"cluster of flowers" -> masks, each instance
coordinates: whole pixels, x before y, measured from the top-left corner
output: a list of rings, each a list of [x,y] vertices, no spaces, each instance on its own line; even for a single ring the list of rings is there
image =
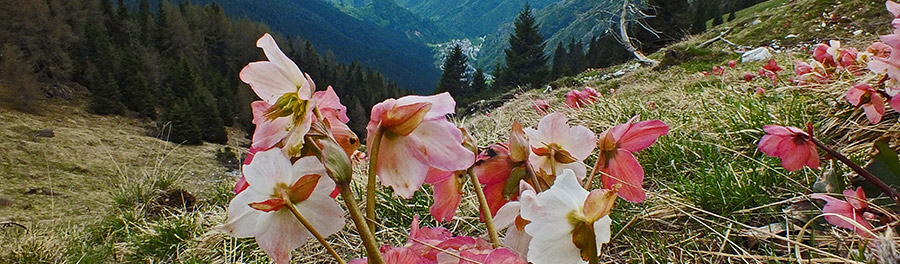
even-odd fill
[[[877,82],[875,86],[884,89],[876,89],[866,83],[855,84],[846,94],[846,99],[855,106],[863,108],[868,119],[872,124],[880,122],[885,110],[883,97],[891,98],[890,105],[896,110],[900,109],[900,96],[896,96],[900,90],[900,31],[900,4],[886,0],[886,7],[896,18],[891,22],[895,29],[892,35],[880,36],[881,42],[876,42],[870,45],[865,52],[859,52],[853,48],[842,48],[839,41],[832,41],[827,44],[818,44],[813,53],[814,59],[808,63],[794,61],[795,70],[799,77],[791,82],[796,84],[825,83],[838,74],[844,72],[848,73],[852,76],[860,76],[870,72],[876,75]],[[857,165],[844,156],[818,141],[812,134],[813,129],[811,122],[805,131],[799,128],[770,125],[762,127],[766,133],[759,142],[759,150],[767,155],[780,158],[782,166],[789,171],[795,171],[807,167],[816,169],[820,166],[819,147],[827,152],[829,156],[845,164],[896,202],[900,204],[900,194],[864,168]],[[872,222],[885,215],[869,207],[865,194],[860,187],[855,190],[843,190],[843,199],[838,199],[823,193],[811,194],[811,198],[823,200],[826,202],[822,212],[827,222],[833,225],[855,231],[859,236],[866,238],[874,238]]]
[[[716,76],[720,76],[724,75],[725,71],[725,67],[723,66],[714,65],[712,68],[711,73]],[[733,59],[728,62],[728,66],[733,69],[736,65],[736,63]],[[704,71],[700,73],[706,76],[710,75],[710,72]]]
[[[369,180],[366,192],[368,221],[361,214],[350,185],[352,178],[352,159],[359,159],[360,140],[347,126],[346,108],[331,88],[316,92],[315,84],[280,50],[272,37],[266,33],[257,43],[269,60],[249,63],[239,75],[262,100],[251,103],[256,127],[250,152],[242,168],[243,176],[235,186],[236,196],[228,206],[228,220],[216,228],[236,237],[255,237],[261,249],[278,263],[289,263],[293,250],[314,236],[340,264],[344,262],[323,238],[344,229],[344,212],[335,199],[340,194],[366,248],[368,258],[351,263],[527,263],[581,263],[598,258],[598,246],[610,240],[610,213],[617,196],[631,202],[642,202],[646,196],[643,186],[644,171],[632,153],[648,147],[670,129],[659,120],[637,122],[635,118],[607,130],[599,136],[600,152],[592,172],[588,174],[583,162],[598,146],[598,137],[586,127],[570,127],[565,114],[551,113],[541,119],[536,129],[513,125],[508,143],[496,143],[479,151],[466,131],[452,124],[446,116],[454,112],[455,102],[448,93],[429,96],[411,96],[383,101],[373,107],[367,129],[366,141],[369,161]],[[420,228],[416,219],[412,225],[408,242],[402,247],[378,246],[374,238],[376,178],[400,197],[408,199],[425,184],[433,185],[434,202],[429,211],[438,221],[450,221],[459,206],[466,174],[470,176],[481,206],[481,219],[485,222],[491,241],[463,236],[452,236],[444,228]],[[578,93],[579,105],[595,101],[599,94],[590,87]],[[508,228],[504,243],[500,244],[493,218],[499,228]],[[591,189],[593,177],[601,172],[602,189]]]
[[[601,94],[591,87],[586,87],[581,91],[573,90],[566,93],[566,99],[565,103],[569,108],[578,109],[594,103],[601,97]]]

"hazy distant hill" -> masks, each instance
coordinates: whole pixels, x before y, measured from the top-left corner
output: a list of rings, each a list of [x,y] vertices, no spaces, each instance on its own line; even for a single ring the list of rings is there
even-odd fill
[[[456,37],[476,37],[490,34],[496,32],[499,26],[505,23],[513,21],[515,17],[522,9],[527,1],[533,8],[541,9],[561,0],[395,0],[398,4],[423,17],[431,20],[453,32],[457,32]]]
[[[400,32],[406,35],[406,37],[412,40],[419,40],[428,43],[433,43],[446,41],[451,35],[447,29],[438,25],[432,21],[415,14],[391,0],[360,0],[354,1],[328,0],[334,3],[342,10],[349,14],[362,20],[367,21],[395,32]]]
[[[292,36],[299,36],[312,42],[324,54],[326,50],[332,50],[341,62],[359,61],[363,66],[372,67],[380,71],[389,78],[404,87],[408,87],[418,93],[430,93],[434,88],[440,73],[432,64],[432,51],[421,41],[408,39],[405,32],[398,32],[388,24],[380,25],[351,16],[329,3],[322,0],[278,0],[256,1],[228,0],[193,0],[194,4],[214,2],[221,6],[229,16],[237,18],[244,17],[264,23],[277,32]]]

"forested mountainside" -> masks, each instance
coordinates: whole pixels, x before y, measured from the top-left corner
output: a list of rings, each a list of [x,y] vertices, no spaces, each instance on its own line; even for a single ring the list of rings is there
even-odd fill
[[[431,56],[432,52],[422,41],[408,38],[405,32],[393,30],[374,23],[356,18],[322,0],[306,0],[302,1],[286,0],[258,1],[224,0],[192,0],[196,4],[207,4],[214,3],[222,8],[229,17],[235,19],[245,18],[267,24],[273,31],[290,36],[297,36],[310,41],[314,46],[322,48],[317,52],[324,54],[329,50],[334,53],[338,61],[346,64],[356,60],[363,67],[370,67],[381,72],[387,77],[402,86],[411,89],[417,93],[431,93],[440,74],[438,69],[430,67],[432,63]],[[138,0],[128,0],[134,2]]]

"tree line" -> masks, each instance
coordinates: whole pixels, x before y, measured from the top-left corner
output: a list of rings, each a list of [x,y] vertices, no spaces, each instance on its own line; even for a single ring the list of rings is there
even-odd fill
[[[519,87],[540,88],[551,80],[561,77],[577,75],[588,68],[603,68],[626,62],[632,58],[632,54],[623,46],[617,32],[619,28],[619,22],[609,23],[609,28],[604,34],[592,37],[588,44],[571,39],[568,44],[558,43],[550,57],[546,52],[544,39],[539,30],[540,26],[532,12],[531,7],[526,3],[525,7],[519,14],[514,22],[515,30],[509,37],[509,47],[504,50],[505,56],[503,60],[496,63],[493,74],[494,80],[490,88],[472,89],[476,82],[468,85],[467,80],[485,77],[478,73],[472,76],[465,75],[466,56],[454,49],[445,59],[443,68],[444,72],[436,91],[448,91],[463,102],[473,102],[490,96],[494,96]],[[712,20],[712,26],[734,19],[736,11],[759,3],[763,0],[649,0],[642,11],[649,16],[642,18],[628,17],[631,22],[626,29],[639,49],[646,54],[652,53],[673,42],[678,41],[688,35],[702,33],[707,29],[707,21]],[[641,23],[656,31],[651,33],[639,23]]]
[[[172,3],[166,0],[159,0],[153,7],[148,0],[141,0],[137,8],[131,8],[122,0],[69,0],[47,1],[9,0],[0,2],[0,15],[8,24],[0,29],[0,90],[4,104],[28,111],[40,111],[37,103],[42,96],[69,98],[82,92],[87,95],[87,109],[94,114],[131,116],[153,120],[157,123],[162,137],[174,142],[193,144],[208,142],[223,143],[227,141],[225,126],[236,126],[252,133],[253,127],[249,103],[259,98],[238,78],[238,73],[248,62],[266,59],[255,45],[256,40],[269,29],[266,25],[244,19],[230,19],[217,4],[194,5],[189,2]],[[346,106],[351,120],[350,126],[356,133],[363,135],[371,106],[389,97],[401,96],[408,93],[378,72],[362,67],[357,63],[343,64],[329,50],[322,57],[309,41],[299,38],[280,37],[276,33],[276,38],[284,52],[315,80],[321,90],[332,84]]]

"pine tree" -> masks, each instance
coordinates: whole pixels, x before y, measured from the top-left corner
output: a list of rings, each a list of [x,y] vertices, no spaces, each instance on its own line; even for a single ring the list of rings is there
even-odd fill
[[[33,113],[37,111],[35,104],[41,95],[39,84],[31,64],[25,60],[24,55],[19,47],[11,44],[5,44],[0,52],[0,103],[7,104],[20,111]]]
[[[443,64],[443,73],[436,89],[434,93],[449,92],[455,99],[461,96],[466,92],[468,84],[466,80],[467,57],[463,53],[461,47],[457,45],[452,48],[450,52],[446,57]]]
[[[580,41],[576,43],[573,38],[569,45],[569,52],[567,55],[568,68],[570,76],[574,76],[584,71],[585,69],[585,57],[583,49],[583,43]]]
[[[119,115],[124,113],[124,107],[120,102],[120,94],[118,85],[115,77],[111,71],[106,74],[96,74],[96,75],[105,77],[95,82],[91,90],[92,94],[91,100],[89,107],[90,112],[101,115]],[[93,71],[97,71],[95,67]]]
[[[484,74],[482,68],[477,68],[472,78],[472,82],[470,90],[474,93],[482,93],[486,91],[487,89],[486,78],[485,80]]]
[[[200,128],[197,124],[197,121],[192,108],[186,99],[180,98],[173,103],[171,108],[166,113],[163,119],[163,127],[161,137],[165,140],[181,144],[196,145],[202,143],[202,133]]]
[[[554,53],[554,55],[551,70],[551,78],[555,79],[560,77],[564,74],[566,66],[567,58],[566,59],[567,53],[566,49],[563,46],[562,42],[559,42]]]
[[[547,58],[544,53],[543,37],[539,31],[539,26],[531,12],[530,4],[526,3],[525,8],[519,14],[514,22],[515,28],[515,33],[509,37],[509,48],[504,50],[506,65],[504,68],[501,84],[507,88],[516,86],[535,87],[545,84],[549,77],[550,71],[547,66]]]

